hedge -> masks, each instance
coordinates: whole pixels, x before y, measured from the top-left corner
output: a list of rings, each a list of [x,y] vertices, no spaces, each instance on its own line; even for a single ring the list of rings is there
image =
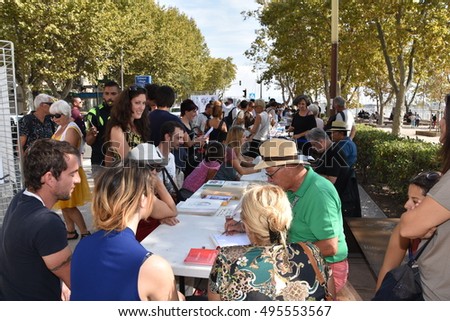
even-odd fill
[[[365,125],[357,125],[357,130],[354,141],[357,146],[357,156],[356,169],[362,176],[363,183],[372,183],[387,186],[391,192],[400,193],[405,197],[407,193],[408,181],[422,171],[436,170],[440,170],[440,159],[439,157],[440,145],[426,142],[418,139],[405,138],[396,136],[381,130]]]

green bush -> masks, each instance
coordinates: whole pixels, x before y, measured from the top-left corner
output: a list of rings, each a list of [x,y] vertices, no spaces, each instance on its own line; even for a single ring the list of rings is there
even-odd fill
[[[436,144],[430,143],[415,139],[397,137],[389,133],[363,125],[358,125],[356,135],[354,140],[358,150],[358,158],[356,166],[357,170],[362,174],[364,182],[369,182],[388,186],[391,192],[400,193],[405,197],[407,192],[408,182],[410,179],[422,171],[435,170],[439,170],[440,166],[439,155],[440,146]]]

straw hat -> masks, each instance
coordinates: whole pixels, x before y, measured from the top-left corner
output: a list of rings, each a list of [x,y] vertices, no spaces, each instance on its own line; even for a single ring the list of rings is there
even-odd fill
[[[333,121],[331,125],[331,128],[326,131],[348,131],[346,124],[346,122],[338,120],[334,121]]]
[[[300,158],[297,152],[297,146],[295,142],[290,140],[274,138],[266,141],[262,143],[259,149],[262,159],[254,168],[257,169],[261,169],[269,167],[279,166],[291,164],[310,164],[307,162]]]

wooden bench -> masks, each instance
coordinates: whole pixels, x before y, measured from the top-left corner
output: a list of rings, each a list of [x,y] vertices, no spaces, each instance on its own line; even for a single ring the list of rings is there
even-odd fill
[[[377,276],[379,272],[383,262],[386,249],[389,242],[390,236],[393,229],[399,221],[399,218],[346,218],[347,224],[356,240],[374,275]]]

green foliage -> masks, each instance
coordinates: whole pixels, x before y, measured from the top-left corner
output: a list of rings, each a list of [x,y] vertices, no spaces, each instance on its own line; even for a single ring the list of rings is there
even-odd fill
[[[17,80],[26,93],[50,89],[55,96],[65,98],[82,76],[97,85],[97,80],[104,77],[120,82],[122,68],[124,76],[124,85],[134,82],[134,75],[151,75],[155,83],[170,85],[176,89],[179,98],[186,97],[192,92],[207,90],[212,92],[223,89],[232,82],[236,74],[236,67],[230,58],[218,59],[211,57],[203,36],[194,21],[176,9],[161,7],[153,1],[143,0],[101,0],[95,1],[73,0],[49,1],[38,0],[34,1],[0,1],[0,38],[14,42]],[[220,82],[210,81],[215,73],[222,78]]]
[[[392,192],[406,195],[409,180],[422,171],[435,170],[439,170],[440,166],[439,153],[440,149],[439,145],[414,139],[398,137],[392,134],[364,125],[358,125],[356,135],[354,141],[358,149],[358,158],[356,166],[359,172],[363,173],[363,181],[387,185]]]

